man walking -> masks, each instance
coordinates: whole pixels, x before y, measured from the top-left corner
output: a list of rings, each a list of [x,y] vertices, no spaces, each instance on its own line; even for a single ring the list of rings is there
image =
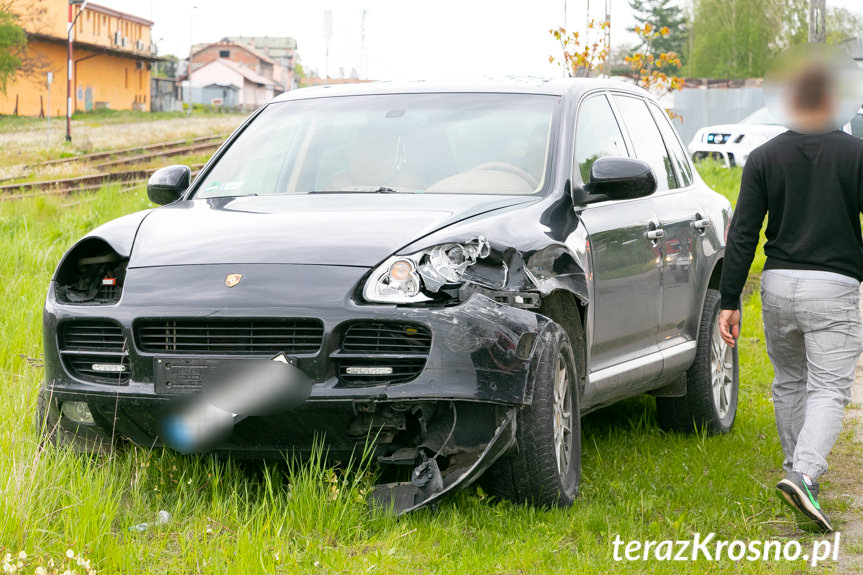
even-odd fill
[[[764,218],[768,217],[764,250],[767,257],[761,284],[763,320],[767,349],[775,374],[772,390],[777,427],[784,455],[785,477],[776,485],[779,498],[796,512],[801,529],[828,533],[833,527],[819,504],[819,478],[827,469],[826,459],[841,429],[844,408],[850,401],[856,363],[861,352],[860,282],[863,277],[863,245],[860,216],[863,205],[863,141],[836,129],[836,102],[830,70],[822,66],[810,65],[793,77],[788,90],[791,129],[752,151],[744,168],[739,197],[728,235],[720,289],[722,294],[719,326],[723,339],[732,346],[739,334],[741,293],[757,246]]]

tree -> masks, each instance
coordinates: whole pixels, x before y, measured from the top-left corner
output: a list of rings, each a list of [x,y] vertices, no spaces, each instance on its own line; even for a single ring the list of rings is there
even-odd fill
[[[647,45],[655,59],[661,53],[674,54],[683,62],[688,35],[688,18],[685,12],[671,0],[629,0],[629,4],[637,24],[628,31],[639,33],[637,29],[642,29],[648,25],[655,30],[668,29],[668,34],[653,39],[648,45],[644,40],[635,49],[641,53]]]
[[[638,86],[653,93],[658,97],[683,88],[683,79],[667,73],[680,68],[681,63],[675,52],[655,52],[654,46],[658,41],[667,39],[671,32],[668,28],[655,29],[652,25],[646,23],[643,27],[636,26],[633,30],[640,38],[642,48],[626,58],[632,72],[634,83]],[[671,111],[671,110],[666,110],[671,118],[678,116]]]
[[[0,93],[5,93],[9,82],[15,75],[22,63],[22,54],[26,48],[26,33],[18,24],[17,19],[12,13],[5,11],[0,6]]]
[[[609,47],[605,39],[604,32],[611,24],[607,21],[598,22],[592,19],[588,24],[586,33],[583,37],[579,32],[567,33],[566,29],[562,27],[548,31],[560,44],[564,60],[559,60],[553,56],[549,56],[549,62],[558,64],[563,67],[569,77],[589,77],[593,70],[603,64],[609,53]]]
[[[778,53],[791,45],[806,41],[807,33],[807,0],[766,0],[760,3],[749,0],[694,0],[694,14],[691,29],[691,51],[688,56],[686,73],[691,76],[726,78],[762,77],[769,62]]]
[[[827,44],[839,44],[857,38],[863,37],[863,16],[859,13],[843,8],[828,8],[826,18]]]

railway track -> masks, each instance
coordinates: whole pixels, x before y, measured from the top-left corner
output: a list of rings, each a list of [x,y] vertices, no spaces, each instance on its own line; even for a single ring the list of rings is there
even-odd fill
[[[112,183],[120,183],[126,186],[133,186],[144,183],[156,169],[133,169],[122,171],[108,172],[101,174],[80,176],[68,178],[0,185],[0,201],[19,199],[44,195],[57,195],[64,196],[72,193],[97,191],[105,185]],[[190,166],[195,177],[204,164],[195,164]]]
[[[67,195],[73,192],[96,191],[106,184],[119,183],[130,185],[146,181],[154,170],[131,167],[137,164],[146,163],[158,158],[194,154],[215,150],[223,143],[225,135],[199,137],[191,140],[179,140],[117,150],[113,150],[31,164],[23,167],[28,173],[0,180],[0,201],[42,195]],[[9,181],[26,177],[34,170],[65,164],[80,164],[83,169],[97,169],[101,173],[64,178],[60,178],[1,184]],[[204,165],[200,164],[191,167],[195,173]]]

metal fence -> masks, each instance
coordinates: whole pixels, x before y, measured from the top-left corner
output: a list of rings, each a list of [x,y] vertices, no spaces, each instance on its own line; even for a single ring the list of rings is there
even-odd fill
[[[763,96],[760,88],[740,88],[718,89],[686,88],[673,94],[673,104],[670,109],[681,117],[676,119],[674,123],[685,145],[689,143],[698,129],[709,125],[727,123],[736,123],[749,114],[763,106]]]

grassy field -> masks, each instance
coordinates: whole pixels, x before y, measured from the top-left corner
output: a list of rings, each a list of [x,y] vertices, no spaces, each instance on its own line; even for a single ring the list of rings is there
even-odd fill
[[[5,424],[0,429],[0,558],[10,552],[7,563],[31,574],[39,567],[87,573],[87,567],[102,573],[510,573],[731,573],[788,574],[833,571],[829,563],[812,570],[803,562],[614,562],[612,542],[617,534],[624,540],[692,539],[695,532],[746,541],[771,538],[799,540],[805,549],[812,538],[799,533],[772,493],[782,463],[769,395],[772,372],[763,350],[758,297],[747,298],[741,346],[741,393],[737,424],[729,435],[716,437],[663,434],[656,425],[654,400],[640,397],[585,417],[582,492],[576,507],[564,510],[541,510],[489,498],[477,487],[462,492],[439,505],[398,520],[367,508],[363,500],[371,478],[369,473],[331,469],[319,461],[293,468],[286,465],[243,466],[206,457],[188,457],[161,450],[131,449],[109,457],[89,458],[57,449],[39,449],[33,414],[41,378],[41,306],[50,276],[62,253],[81,235],[102,221],[149,206],[143,191],[124,194],[109,190],[84,203],[67,198],[41,198],[0,204],[0,263],[2,270],[0,369],[7,390],[0,399]],[[707,166],[703,176],[716,189],[734,198],[740,173]],[[160,509],[172,515],[167,524],[152,526]],[[842,510],[848,503],[827,496],[827,508]],[[151,526],[140,532],[133,527],[145,521]]]
[[[147,113],[123,111],[101,111],[73,115],[72,124],[72,142],[65,142],[65,118],[51,118],[50,129],[45,119],[25,117],[0,116],[0,177],[18,176],[16,167],[51,159],[76,156],[92,152],[138,146],[156,142],[180,140],[200,136],[231,133],[245,118],[245,114],[222,114],[195,112],[188,116],[182,113],[169,112],[161,113]]]

